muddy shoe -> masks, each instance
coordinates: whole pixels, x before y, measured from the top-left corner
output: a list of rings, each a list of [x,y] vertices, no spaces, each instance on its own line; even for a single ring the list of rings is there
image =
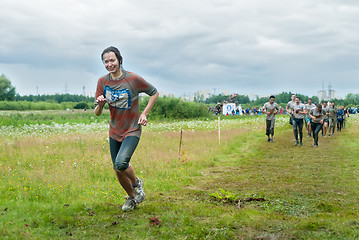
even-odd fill
[[[129,196],[126,201],[124,205],[122,206],[122,210],[125,211],[133,210],[137,205],[137,204],[134,199],[134,198]]]
[[[145,193],[143,189],[143,185],[144,185],[143,181],[141,179],[137,178],[137,183],[134,187],[133,185],[132,188],[134,192],[134,199],[137,204],[141,203],[144,199],[145,197]]]

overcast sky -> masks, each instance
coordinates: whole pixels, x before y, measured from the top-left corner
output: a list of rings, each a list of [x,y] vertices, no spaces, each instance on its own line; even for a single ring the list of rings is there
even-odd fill
[[[84,85],[86,92],[95,92],[97,79],[107,73],[100,59],[101,50],[111,45],[118,47],[124,59],[124,68],[140,75],[157,87],[160,92],[172,93],[178,96],[201,90],[209,90],[218,93],[225,90],[242,94],[255,93],[265,95],[289,91],[301,93],[312,96],[321,90],[323,81],[326,89],[329,83],[341,98],[348,93],[359,93],[359,1],[355,0],[261,0],[184,0],[180,1],[138,0],[30,0],[0,0],[0,72],[8,77],[20,95],[61,93],[82,94]]]

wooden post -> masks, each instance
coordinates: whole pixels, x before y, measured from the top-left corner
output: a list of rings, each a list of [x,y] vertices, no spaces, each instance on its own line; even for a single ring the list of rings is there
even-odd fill
[[[181,147],[182,143],[183,129],[181,128],[180,136],[179,151],[179,160],[181,157]]]
[[[220,131],[221,131],[220,128],[220,115],[218,115],[218,136],[219,146],[220,144],[220,134],[221,136]]]

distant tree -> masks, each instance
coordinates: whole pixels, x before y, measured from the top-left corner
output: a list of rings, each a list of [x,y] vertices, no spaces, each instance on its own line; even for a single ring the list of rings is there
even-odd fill
[[[74,106],[74,109],[88,109],[89,108],[88,104],[84,102],[81,102],[77,104]]]
[[[359,94],[354,94],[351,93],[347,94],[342,104],[347,105],[358,105],[359,103]]]
[[[80,95],[60,94],[56,94],[54,95],[37,95],[21,96],[17,95],[15,99],[17,100],[15,101],[20,101],[39,102],[54,102],[58,103],[67,102],[83,102],[92,103],[94,102],[94,98],[84,96]]]
[[[3,73],[0,77],[0,101],[13,101],[15,98],[15,93],[16,95],[15,89],[16,88],[11,85],[11,82]]]

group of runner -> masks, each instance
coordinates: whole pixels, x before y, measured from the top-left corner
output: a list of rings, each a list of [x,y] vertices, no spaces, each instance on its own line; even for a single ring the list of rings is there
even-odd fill
[[[334,101],[330,102],[328,107],[327,102],[323,101],[322,104],[313,104],[312,100],[310,97],[307,104],[302,104],[300,97],[293,94],[290,100],[286,106],[286,110],[290,115],[289,123],[292,125],[295,139],[295,146],[299,145],[303,146],[303,125],[305,125],[309,137],[313,136],[314,142],[314,147],[318,147],[318,137],[321,131],[322,136],[326,137],[328,131],[328,136],[333,136],[336,128],[340,132],[344,126],[345,128],[345,120],[348,113],[343,106],[336,107]],[[263,113],[266,114],[266,134],[268,137],[268,142],[273,142],[275,118],[279,111],[279,105],[275,102],[274,103],[275,97],[270,95],[269,102],[265,103],[263,107]]]

